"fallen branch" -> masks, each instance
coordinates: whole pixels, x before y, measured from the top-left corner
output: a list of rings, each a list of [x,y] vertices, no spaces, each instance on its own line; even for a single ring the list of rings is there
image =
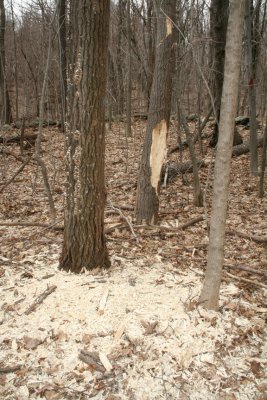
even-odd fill
[[[23,171],[23,169],[27,166],[31,159],[31,157],[29,157],[21,166],[15,173],[8,181],[4,183],[3,187],[0,189],[0,193],[2,193],[8,185],[10,185],[15,179],[19,174],[19,173]]]
[[[40,294],[31,306],[25,311],[25,315],[29,315],[32,312],[36,310],[37,306],[39,306],[46,298],[47,297],[56,290],[57,286],[53,285],[53,286],[47,288],[44,292]]]
[[[0,221],[0,226],[8,226],[12,227],[16,226],[27,227],[33,227],[48,228],[52,228],[56,230],[63,230],[63,226],[56,226],[56,223],[50,224],[46,224],[30,222],[18,222],[20,221],[14,222],[8,222]]]
[[[22,138],[20,135],[17,135],[9,137],[4,137],[0,136],[0,143],[4,143],[2,144],[7,145],[14,143],[21,143]],[[24,134],[23,137],[23,141],[27,142],[31,144],[34,144],[37,138],[37,134]]]
[[[256,242],[263,243],[267,243],[267,236],[259,236],[255,235],[247,234],[246,233],[234,230],[226,230],[226,234],[227,234],[231,236],[238,236],[242,238],[251,240]]]
[[[267,289],[267,285],[261,283],[257,281],[253,281],[253,280],[242,277],[236,276],[228,272],[224,271],[226,275],[227,275],[232,278],[238,280],[255,285],[256,286]]]
[[[267,272],[265,271],[257,270],[253,268],[247,266],[239,265],[234,265],[226,264],[225,263],[224,268],[236,269],[247,272],[254,274],[262,275],[267,277]]]
[[[203,221],[204,217],[203,216],[199,216],[177,227],[166,226],[158,225],[135,225],[134,228],[139,229],[151,229],[151,230],[155,229],[163,231],[176,232],[177,230],[177,232],[195,224],[201,221]]]
[[[188,173],[192,173],[193,171],[192,165],[191,161],[187,161],[181,164],[176,164],[168,165],[168,181],[181,174]],[[248,153],[250,150],[249,144],[247,141],[246,143],[238,145],[233,147],[232,153],[232,157],[235,156],[239,156]],[[197,163],[198,164],[198,168],[201,168],[207,165],[207,162],[204,160],[198,160]],[[259,135],[261,136],[258,136],[258,147],[261,147],[263,144],[263,135]],[[164,168],[163,169],[162,176],[162,180],[163,180],[165,172],[166,167]]]

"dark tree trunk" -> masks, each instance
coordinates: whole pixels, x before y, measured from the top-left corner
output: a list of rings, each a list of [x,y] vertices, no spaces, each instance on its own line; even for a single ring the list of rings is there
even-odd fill
[[[58,13],[59,35],[59,48],[60,70],[60,75],[61,97],[61,115],[62,127],[64,131],[65,129],[66,105],[67,81],[67,56],[66,52],[67,48],[66,39],[66,0],[59,0],[58,7]]]
[[[0,0],[0,85],[1,107],[1,124],[8,124],[12,122],[12,115],[10,103],[9,95],[6,84],[5,56],[5,26],[6,22],[5,11],[4,0]]]
[[[69,168],[73,181],[68,183],[72,187],[67,187],[67,207],[65,216],[64,242],[60,262],[60,268],[77,273],[85,269],[89,270],[98,267],[104,268],[110,266],[104,234],[104,211],[106,195],[105,190],[104,167],[105,137],[105,118],[104,101],[106,85],[109,25],[110,7],[110,0],[74,0],[79,12],[79,33],[80,41],[79,52],[74,73],[74,84],[78,87],[81,122],[80,144],[81,148],[79,171],[79,183],[76,187],[77,199],[75,204],[74,188],[74,170],[73,153],[67,152],[69,160]]]
[[[216,145],[218,140],[218,127],[220,116],[220,109],[222,92],[224,75],[225,46],[226,42],[226,33],[227,29],[228,17],[229,0],[211,0],[210,11],[210,33],[212,42],[211,43],[212,69],[213,73],[212,86],[212,91],[213,99],[215,103],[215,117],[216,121],[212,138],[211,145]]]
[[[157,24],[156,57],[151,93],[146,135],[143,148],[137,192],[136,211],[137,224],[144,221],[149,224],[157,222],[159,205],[159,191],[161,170],[166,155],[167,139],[169,124],[171,105],[171,90],[172,76],[174,68],[174,57],[173,46],[175,33],[173,27],[172,22],[175,18],[175,14],[176,6],[173,0],[154,1],[155,9],[155,13],[157,17]]]

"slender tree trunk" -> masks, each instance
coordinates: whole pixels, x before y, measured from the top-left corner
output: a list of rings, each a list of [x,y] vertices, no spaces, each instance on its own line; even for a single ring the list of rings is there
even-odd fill
[[[117,71],[117,90],[118,94],[117,99],[117,114],[122,115],[124,114],[124,94],[123,75],[123,71],[122,64],[123,66],[122,47],[122,33],[123,29],[124,9],[125,9],[124,2],[123,0],[119,0],[118,5],[118,28],[117,49],[117,57],[116,61]]]
[[[128,74],[127,79],[127,92],[126,113],[126,140],[127,138],[132,136],[131,123],[131,112],[132,106],[131,108],[132,86],[132,70],[131,49],[131,26],[130,5],[130,0],[127,0],[127,11],[126,9],[127,15],[127,66],[127,70]]]
[[[266,159],[267,141],[267,114],[266,116],[266,123],[265,127],[263,145],[262,152],[261,169],[260,173],[259,190],[259,196],[261,199],[264,195],[264,179],[266,167]]]
[[[0,0],[0,87],[1,105],[2,109],[1,114],[1,124],[8,124],[12,122],[12,115],[11,111],[9,95],[6,84],[6,80],[5,57],[5,26],[6,22],[5,11],[4,0]]]
[[[210,143],[212,147],[218,143],[218,138],[220,115],[221,101],[223,86],[224,74],[225,51],[227,26],[229,10],[229,0],[211,0],[210,13],[210,32],[212,41],[211,48],[213,77],[212,82],[212,93],[215,106],[215,125],[212,139]],[[242,144],[242,139],[237,130],[234,131],[234,145]]]
[[[249,101],[250,131],[250,171],[253,176],[258,176],[258,150],[256,122],[256,100],[255,77],[253,65],[252,50],[252,25],[251,12],[253,10],[253,0],[252,3],[252,10],[251,9],[251,0],[245,0],[245,16],[246,38],[246,49],[247,71],[248,93]]]
[[[208,252],[207,267],[202,292],[200,297],[200,301],[206,307],[210,309],[216,309],[218,305],[221,276],[224,258],[224,247],[227,207],[230,176],[230,169],[234,129],[236,109],[237,109],[239,80],[241,61],[242,41],[244,10],[244,4],[245,0],[230,0],[230,6],[229,19],[227,31],[226,50],[223,91],[222,95],[221,110],[218,145],[215,163],[214,181],[212,207]]]
[[[107,251],[104,233],[104,211],[106,195],[104,173],[105,135],[105,118],[104,101],[106,86],[110,5],[109,0],[74,0],[79,12],[79,30],[80,46],[80,53],[77,60],[74,76],[74,82],[78,89],[81,120],[81,127],[80,142],[81,150],[79,170],[79,185],[76,186],[78,198],[75,204],[73,187],[70,191],[72,198],[67,200],[68,209],[66,209],[63,247],[60,259],[60,268],[71,272],[79,273],[85,269],[89,270],[98,267],[108,267],[110,264]],[[71,163],[73,177],[74,160],[67,148],[67,156]]]
[[[157,0],[154,2],[157,21],[156,59],[151,93],[146,135],[143,150],[137,191],[136,212],[137,223],[144,221],[148,224],[157,223],[159,204],[159,195],[160,179],[162,167],[166,154],[167,142],[171,105],[171,89],[172,77],[174,69],[174,54],[173,50],[174,36],[173,23],[175,17],[176,3],[172,0]]]
[[[211,44],[212,66],[213,74],[212,89],[212,93],[215,104],[215,124],[212,141],[212,145],[216,145],[218,140],[218,130],[220,115],[220,109],[224,75],[225,48],[228,17],[229,0],[211,0],[210,11],[210,32],[212,41]]]
[[[59,41],[59,48],[60,70],[60,76],[61,98],[61,120],[63,132],[65,129],[66,105],[67,81],[67,57],[66,53],[67,49],[66,38],[66,0],[59,0],[58,7]]]
[[[15,117],[17,121],[18,119],[19,112],[18,109],[18,100],[19,96],[18,89],[18,72],[17,53],[17,46],[15,29],[14,10],[13,5],[13,1],[11,0],[10,5],[11,9],[12,23],[13,35],[14,55],[15,60],[14,61],[14,65],[15,85],[15,94],[16,92],[15,99]]]

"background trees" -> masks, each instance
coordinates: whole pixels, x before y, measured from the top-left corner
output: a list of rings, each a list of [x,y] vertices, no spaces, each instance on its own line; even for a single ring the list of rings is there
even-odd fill
[[[79,14],[82,3],[68,0],[54,2],[43,0],[31,0],[21,9],[14,0],[0,3],[6,14],[6,22],[2,24],[1,51],[2,125],[12,119],[7,114],[15,116],[14,127],[21,129],[16,140],[23,143],[24,125],[26,129],[46,125],[57,125],[63,129],[67,120],[66,136],[67,184],[65,246],[61,260],[62,268],[71,269],[72,258],[79,272],[86,263],[79,254],[80,244],[74,233],[77,225],[84,243],[93,242],[90,222],[85,230],[84,221],[97,220],[99,242],[92,245],[101,256],[100,265],[108,264],[103,236],[104,183],[103,162],[104,153],[103,130],[104,121],[109,122],[110,130],[117,126],[122,148],[120,161],[127,171],[131,142],[140,147],[141,161],[137,156],[135,162],[140,165],[140,173],[136,175],[137,187],[135,220],[139,223],[154,224],[161,219],[159,204],[159,189],[162,180],[166,183],[175,175],[182,174],[182,181],[187,184],[186,173],[193,168],[195,181],[195,205],[202,205],[202,193],[200,188],[204,189],[204,206],[208,228],[209,181],[205,182],[198,169],[213,158],[207,146],[214,130],[213,138],[216,144],[224,70],[225,35],[229,12],[229,1],[212,0],[210,4],[205,1],[183,1],[121,0],[111,2],[108,53],[108,72],[107,91],[104,90],[105,79],[98,77],[99,70],[104,75],[101,52],[92,53],[92,58],[99,60],[91,66],[96,78],[83,81],[80,73],[89,55],[80,53],[79,40]],[[246,31],[243,35],[244,43],[241,59],[241,77],[239,86],[236,90],[238,97],[238,113],[242,114],[237,123],[242,123],[241,133],[244,137],[244,146],[234,149],[235,154],[252,150],[258,156],[257,142],[262,143],[261,136],[248,145],[248,132],[242,130],[249,121],[251,132],[255,132],[255,117],[257,113],[260,126],[265,124],[267,82],[266,57],[266,2],[249,0],[247,4]],[[176,140],[176,147],[170,150],[169,154],[180,154],[175,160],[165,159],[169,126]],[[76,240],[74,255],[68,254],[72,241]],[[138,135],[131,129],[136,120],[139,125]],[[184,159],[188,146],[191,160],[183,163]],[[93,187],[94,197],[89,198],[88,186]],[[50,57],[49,68],[45,69],[49,49]],[[76,166],[80,160],[80,176],[77,176]],[[41,155],[40,135],[36,147]],[[89,113],[95,106],[97,118]],[[98,9],[97,4],[93,2],[92,14]],[[88,203],[92,204],[92,215],[88,213]],[[87,163],[97,168],[93,174]],[[189,184],[188,192],[190,197],[192,189]],[[99,262],[94,260],[89,265],[95,265]],[[88,20],[85,25],[90,25],[94,22]],[[143,130],[146,134],[143,147]],[[101,84],[94,86],[98,78]],[[86,93],[85,88],[90,87],[91,91]],[[78,217],[80,211],[76,212],[77,205],[82,214]],[[86,229],[89,239],[83,234]],[[104,112],[103,100],[107,106]],[[89,253],[84,257],[90,259]]]

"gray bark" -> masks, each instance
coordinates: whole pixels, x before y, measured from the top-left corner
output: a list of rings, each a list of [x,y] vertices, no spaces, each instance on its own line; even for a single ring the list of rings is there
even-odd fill
[[[244,10],[244,0],[230,0],[230,6],[229,19],[227,31],[226,50],[224,74],[224,80],[221,107],[221,114],[219,126],[219,136],[215,164],[212,208],[210,228],[207,267],[203,287],[200,300],[204,307],[215,310],[218,306],[221,276],[224,258],[224,246],[228,196],[233,139],[235,120],[238,98],[238,90],[241,61],[242,41]]]

